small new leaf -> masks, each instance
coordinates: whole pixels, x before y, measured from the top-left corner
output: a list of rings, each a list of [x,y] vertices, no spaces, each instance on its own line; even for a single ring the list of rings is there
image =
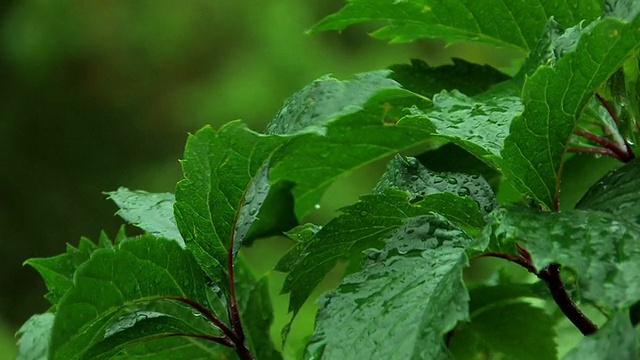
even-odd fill
[[[177,242],[184,247],[184,241],[178,229],[173,212],[173,208],[175,201],[175,196],[171,193],[150,193],[145,191],[135,190],[130,190],[121,186],[118,190],[106,193],[116,204],[120,209],[115,213],[129,223],[136,226],[157,237],[173,240]]]

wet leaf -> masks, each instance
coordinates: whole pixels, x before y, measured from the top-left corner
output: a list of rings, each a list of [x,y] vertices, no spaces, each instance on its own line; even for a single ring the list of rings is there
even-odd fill
[[[469,241],[468,237],[445,219],[437,216],[422,216],[405,221],[403,225],[389,235],[382,250],[370,250],[367,261],[360,272],[347,276],[336,290],[331,291],[322,297],[314,334],[307,348],[307,353],[317,359],[407,359],[412,358],[433,359],[447,357],[443,336],[460,321],[468,317],[468,295],[462,280],[462,270],[467,264],[464,248]]]
[[[562,165],[570,139],[583,110],[600,86],[631,56],[640,48],[640,32],[636,31],[640,23],[640,17],[635,17],[632,23],[608,17],[598,21],[583,32],[575,51],[566,54],[553,66],[542,66],[525,81],[522,95],[525,108],[523,114],[512,122],[509,135],[504,142],[504,149],[501,154],[504,161],[503,168],[519,191],[532,197],[545,207],[552,209],[557,199]]]
[[[90,239],[82,237],[77,248],[67,243],[67,248],[65,253],[55,256],[47,258],[36,258],[28,259],[25,263],[38,271],[42,277],[46,285],[49,292],[45,297],[52,305],[56,305],[68,290],[72,287],[74,274],[78,268],[90,258],[91,254],[99,248],[108,248],[113,246],[107,235],[102,232],[100,245],[95,245]]]
[[[373,247],[379,247],[384,236],[390,231],[400,226],[408,218],[428,214],[428,210],[423,208],[418,204],[411,204],[407,193],[390,190],[382,194],[371,194],[362,196],[356,204],[341,209],[341,215],[333,219],[308,240],[296,244],[277,264],[276,270],[289,273],[280,292],[285,293],[290,292],[289,310],[296,314],[313,290],[330,270],[337,264],[338,260],[349,258],[351,254],[360,254],[363,250]]]
[[[17,332],[18,340],[18,351],[17,360],[40,360],[48,358],[50,336],[54,321],[54,313],[44,313],[31,316],[21,327]]]
[[[634,0],[606,0],[604,4],[603,16],[608,17],[614,17],[626,20],[632,20],[637,16],[640,11],[640,3]]]
[[[284,141],[282,137],[260,135],[248,129],[241,122],[230,122],[217,131],[207,126],[189,137],[185,151],[185,158],[182,162],[185,179],[179,182],[176,189],[175,215],[177,224],[188,248],[195,256],[201,266],[212,279],[219,280],[227,278],[227,250],[231,243],[232,227],[236,226],[236,211],[242,203],[245,190],[254,177],[262,168],[265,162]],[[240,223],[241,232],[248,231],[251,224]],[[263,188],[266,183],[266,173],[258,180]],[[259,207],[248,206],[246,212],[257,211]],[[227,280],[218,281],[225,290]],[[260,190],[260,199],[265,195],[264,191]],[[255,203],[262,203],[263,199]]]
[[[512,120],[521,114],[523,109],[518,87],[512,82],[500,84],[486,92],[473,97],[468,96],[456,90],[440,92],[433,97],[433,107],[424,109],[411,109],[412,117],[400,121],[399,126],[413,126],[418,127],[426,122],[435,128],[434,135],[447,139],[466,150],[489,165],[495,168],[500,168],[501,154]]]
[[[269,291],[269,277],[265,275],[257,280],[247,269],[242,273],[236,273],[236,277],[238,284],[238,292],[239,306],[244,329],[248,339],[247,342],[249,348],[258,360],[262,359],[267,360],[275,360],[282,359],[282,356],[276,348],[269,334],[274,319],[273,308]]]
[[[640,228],[619,220],[616,216],[595,210],[577,210],[552,213],[529,209],[509,208],[499,208],[490,215],[484,236],[490,250],[516,254],[515,243],[520,243],[530,254],[534,265],[539,270],[553,263],[557,263],[576,272],[578,279],[578,295],[582,298],[588,300],[605,309],[614,310],[628,308],[640,298]]]
[[[127,315],[126,307],[167,296],[184,297],[208,306],[204,276],[192,255],[173,241],[144,236],[121,242],[118,248],[98,249],[75,273],[73,286],[59,302],[51,339],[51,350],[55,355],[55,359],[79,359],[86,350],[104,337],[110,324],[120,316]]]
[[[557,359],[554,325],[555,321],[543,310],[524,302],[514,302],[516,303],[497,304],[471,313],[471,322],[463,324],[453,337],[451,344],[451,351],[458,358],[479,358],[483,356],[494,357],[504,356],[509,359],[535,360],[542,359]]]
[[[415,157],[428,169],[437,172],[448,172],[459,173],[463,172],[472,175],[481,175],[490,185],[494,192],[497,191],[501,177],[500,173],[465,150],[453,143],[447,143],[437,149],[425,152]],[[451,161],[451,159],[456,159],[456,161]]]
[[[640,357],[638,346],[638,334],[631,324],[628,315],[623,313],[616,313],[610,319],[599,331],[592,335],[584,337],[580,342],[576,348],[566,355],[565,360],[583,360],[616,359],[634,360]]]
[[[469,96],[473,96],[479,94],[488,90],[491,85],[505,81],[510,78],[489,65],[482,65],[474,64],[458,58],[452,58],[453,64],[436,67],[432,67],[422,60],[412,59],[410,64],[399,64],[389,67],[393,72],[390,77],[400,83],[404,88],[421,95],[430,98],[444,90],[451,91],[455,89]]]
[[[80,359],[93,360],[107,360],[117,355],[135,357],[135,346],[142,342],[150,342],[154,345],[155,350],[145,355],[149,356],[167,349],[167,338],[172,337],[176,334],[203,334],[201,330],[191,326],[182,319],[162,313],[150,311],[138,311],[121,317],[105,329],[104,339],[91,346]],[[220,345],[200,339],[186,336],[182,336],[181,346],[183,357],[197,358],[214,357],[223,350]],[[169,341],[168,346],[176,346]]]
[[[513,47],[527,52],[534,48],[548,18],[552,16],[564,26],[571,26],[585,19],[592,20],[599,16],[602,8],[600,1],[590,0],[585,1],[577,0],[516,2],[500,0],[481,1],[463,0],[423,0],[390,2],[383,0],[348,0],[348,4],[339,12],[329,16],[316,25],[311,31],[341,30],[353,24],[376,21],[384,25],[372,34],[375,38],[391,40],[393,42],[408,42],[423,38],[434,38],[443,39],[449,44],[462,41],[479,42],[504,47]]]
[[[388,188],[393,188],[408,191],[413,201],[430,194],[441,193],[450,193],[462,198],[469,197],[477,203],[480,213],[475,217],[480,219],[475,225],[482,226],[484,222],[479,215],[485,215],[493,210],[497,205],[495,195],[486,180],[478,175],[471,175],[460,173],[435,172],[427,169],[415,158],[410,157],[406,158],[397,155],[388,165],[376,187],[376,192],[382,192]],[[470,212],[469,216],[473,219],[475,214]]]
[[[272,167],[270,178],[272,182],[285,181],[296,184],[292,191],[295,199],[296,215],[300,218],[308,213],[321,199],[326,189],[339,177],[363,165],[405,149],[427,142],[433,128],[428,124],[419,124],[415,126],[395,126],[407,114],[406,109],[412,107],[421,108],[430,106],[430,102],[416,94],[399,88],[399,84],[393,82],[397,88],[381,88],[359,108],[355,107],[345,114],[344,112],[329,122],[317,120],[321,127],[321,131],[299,133],[289,138],[289,142],[275,153],[271,161]],[[306,103],[297,103],[296,106],[304,108]],[[340,104],[343,100],[336,99]]]
[[[328,75],[316,80],[291,96],[265,129],[265,134],[292,135],[307,132],[317,133],[321,135],[326,135],[326,125],[337,118],[360,111],[373,96],[382,89],[399,89],[400,85],[389,77],[389,71],[382,70],[354,75],[352,79],[345,81],[341,81]]]
[[[155,236],[173,240],[184,246],[184,242],[176,224],[173,212],[173,206],[175,202],[175,196],[171,193],[150,193],[145,191],[135,190],[130,190],[121,186],[118,190],[106,193],[116,204],[120,208],[116,214],[122,217],[125,221],[138,227]]]
[[[269,164],[268,159],[251,181],[246,191],[242,197],[242,204],[238,211],[237,220],[235,223],[235,230],[233,233],[233,257],[235,258],[243,242],[251,228],[258,218],[259,213],[266,198],[269,193],[271,187],[268,178]]]
[[[623,220],[635,225],[640,226],[640,191],[640,160],[635,160],[619,168],[611,171],[589,189],[576,206],[576,208],[597,210],[612,214],[619,220]]]

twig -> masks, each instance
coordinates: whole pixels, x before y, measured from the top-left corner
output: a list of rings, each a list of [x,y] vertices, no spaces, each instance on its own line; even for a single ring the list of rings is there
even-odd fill
[[[581,312],[569,296],[560,277],[560,265],[556,264],[552,264],[539,272],[538,276],[541,280],[545,281],[549,289],[554,300],[561,310],[574,325],[580,330],[583,335],[589,335],[595,333],[598,329],[596,325]]]
[[[249,187],[247,187],[241,197],[235,211],[231,229],[227,259],[227,265],[229,285],[229,291],[230,299],[228,307],[229,320],[230,320],[232,328],[236,336],[236,352],[241,360],[254,360],[255,358],[245,344],[245,337],[240,316],[235,288],[234,263],[234,255],[233,251],[234,247],[235,235],[236,228],[241,208]]]
[[[609,149],[605,148],[599,148],[579,147],[571,147],[566,151],[570,152],[579,153],[589,153],[598,154],[602,155],[609,156],[618,160],[622,161],[617,154]]]
[[[623,148],[618,144],[608,139],[589,132],[581,129],[578,129],[573,132],[577,135],[581,136],[598,144],[605,148],[610,150],[616,154],[618,159],[624,162],[627,162],[633,159],[635,156],[633,153],[629,154],[627,148]]]
[[[501,258],[516,263],[535,275],[546,283],[551,293],[552,297],[560,309],[569,320],[580,330],[583,335],[590,335],[598,330],[597,326],[588,318],[583,314],[570,297],[565,288],[560,277],[560,265],[556,264],[552,264],[538,272],[531,261],[529,254],[526,250],[518,246],[518,251],[523,256],[517,256],[496,252],[486,252],[478,254],[470,259],[475,259],[481,257],[492,257]]]

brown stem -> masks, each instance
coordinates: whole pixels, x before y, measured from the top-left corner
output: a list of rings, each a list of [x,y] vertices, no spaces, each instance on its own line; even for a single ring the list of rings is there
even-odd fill
[[[560,265],[556,264],[552,264],[541,270],[538,274],[539,278],[546,282],[547,286],[549,289],[554,300],[566,317],[580,330],[583,335],[589,335],[595,333],[598,329],[596,325],[581,312],[569,296],[560,277]]]
[[[248,189],[247,187],[240,199],[235,212],[230,235],[229,246],[227,257],[227,265],[229,285],[229,291],[230,299],[228,307],[228,313],[232,328],[236,336],[236,352],[241,360],[252,360],[255,358],[245,344],[245,336],[241,321],[235,288],[234,263],[234,251],[235,233],[240,211]]]
[[[624,162],[628,162],[634,157],[633,153],[629,154],[626,147],[623,149],[620,145],[608,139],[589,132],[581,129],[578,129],[573,132],[577,135],[581,136],[598,144],[611,151],[616,154],[619,159]]]
[[[583,314],[570,297],[565,288],[560,277],[560,265],[556,264],[552,264],[538,272],[528,256],[528,252],[518,246],[518,250],[524,257],[517,256],[496,252],[487,252],[481,253],[471,258],[474,259],[481,257],[492,257],[501,258],[515,263],[523,267],[545,282],[551,293],[552,297],[560,309],[569,320],[580,330],[583,335],[590,335],[598,330],[597,326],[588,318]]]
[[[598,148],[578,147],[571,147],[566,151],[570,152],[579,153],[589,153],[598,154],[602,155],[609,156],[618,160],[621,160],[618,155],[609,149],[605,148]]]

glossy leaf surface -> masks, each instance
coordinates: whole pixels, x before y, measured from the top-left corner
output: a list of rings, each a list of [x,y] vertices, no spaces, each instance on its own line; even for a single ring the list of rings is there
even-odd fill
[[[577,347],[568,354],[564,359],[569,360],[624,359],[638,359],[640,356],[640,349],[638,349],[638,333],[631,325],[628,315],[623,313],[616,313],[598,332],[581,340]]]
[[[56,315],[51,342],[51,350],[56,359],[77,359],[92,345],[106,334],[109,325],[119,316],[126,315],[124,307],[168,296],[184,297],[208,306],[208,301],[205,292],[204,276],[194,258],[176,243],[168,240],[162,240],[149,236],[123,241],[118,248],[96,250],[89,261],[80,267],[74,276],[74,283],[61,300]]]
[[[308,353],[320,359],[349,358],[440,358],[447,354],[442,337],[460,321],[468,317],[468,295],[462,281],[462,270],[467,264],[464,248],[470,238],[442,217],[424,216],[408,220],[399,228],[389,235],[382,250],[370,250],[361,271],[347,276],[336,290],[331,291],[322,297],[313,337],[307,348]]]
[[[640,226],[640,184],[640,161],[636,160],[612,171],[591,187],[578,203],[575,208],[599,210],[613,215],[618,219]]]
[[[637,30],[640,25],[640,17],[636,17],[632,22],[625,22],[612,18],[604,18],[583,31],[575,50],[566,54],[553,66],[542,66],[531,76],[526,79],[522,93],[525,109],[522,116],[513,121],[501,155],[505,159],[504,170],[520,191],[532,197],[549,209],[556,208],[562,165],[569,141],[584,108],[597,90],[622,64],[640,48],[640,34]]]
[[[18,337],[18,351],[17,360],[40,360],[48,358],[50,336],[54,321],[54,313],[44,313],[31,316],[21,327],[16,334]]]
[[[530,253],[534,265],[539,270],[554,262],[575,270],[578,276],[578,290],[580,296],[610,310],[627,308],[640,299],[640,228],[619,220],[614,216],[598,211],[575,210],[558,213],[550,213],[533,210],[513,208],[502,208],[492,212],[485,234],[490,244],[488,249],[516,254],[515,243],[519,243]]]
[[[130,190],[121,186],[118,190],[106,193],[116,204],[120,208],[116,214],[120,216],[129,223],[134,225],[157,237],[173,240],[184,246],[184,242],[176,224],[173,212],[173,208],[175,201],[175,196],[171,193],[150,193],[145,191],[135,190]]]
[[[565,26],[571,26],[585,19],[592,20],[599,16],[602,8],[601,2],[593,0],[582,1],[576,0],[515,2],[503,0],[480,1],[466,0],[423,0],[390,2],[383,0],[349,0],[347,5],[341,11],[326,18],[314,27],[311,31],[341,30],[351,25],[371,21],[382,21],[386,24],[372,34],[375,38],[388,39],[394,42],[408,42],[423,38],[442,38],[449,44],[464,41],[480,42],[498,46],[508,46],[528,51],[533,48],[549,17],[553,16]]]

